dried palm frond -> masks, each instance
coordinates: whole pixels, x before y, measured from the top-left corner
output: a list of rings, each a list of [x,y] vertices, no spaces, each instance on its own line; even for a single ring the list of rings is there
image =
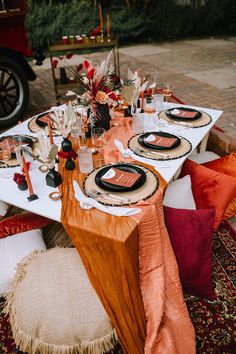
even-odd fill
[[[58,146],[54,144],[52,144],[47,156],[46,163],[51,170],[55,164],[55,159],[58,153]]]

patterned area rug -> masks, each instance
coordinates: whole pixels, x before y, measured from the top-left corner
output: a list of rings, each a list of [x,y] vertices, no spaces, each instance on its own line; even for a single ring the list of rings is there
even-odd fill
[[[235,353],[236,323],[236,242],[236,234],[226,221],[214,235],[213,240],[213,279],[217,295],[217,299],[213,301],[200,300],[196,297],[186,295],[185,300],[195,329],[197,341],[197,353],[231,354]]]
[[[217,300],[213,301],[200,300],[192,296],[186,295],[186,302],[195,328],[197,340],[197,353],[206,354],[231,354],[235,353],[236,323],[235,319],[236,297],[236,274],[235,270],[236,258],[236,234],[228,223],[224,223],[214,235],[213,240],[213,276],[217,294]],[[5,300],[0,299],[0,354],[20,354],[21,352],[17,351],[12,337],[11,330],[8,320],[3,316],[2,309]],[[108,354],[123,354],[119,346],[114,351]],[[68,236],[64,234],[66,247],[70,246]],[[60,235],[60,244],[64,238]],[[56,231],[54,227],[53,233]]]

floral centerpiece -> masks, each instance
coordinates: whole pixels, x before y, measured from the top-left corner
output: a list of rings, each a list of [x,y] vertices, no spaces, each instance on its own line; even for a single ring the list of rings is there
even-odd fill
[[[117,78],[114,73],[114,66],[108,63],[112,52],[110,52],[106,59],[104,59],[99,65],[93,66],[87,59],[75,69],[71,67],[68,67],[68,70],[72,73],[76,80],[80,85],[83,93],[78,96],[80,104],[88,107],[91,109],[91,113],[89,117],[89,122],[91,126],[100,126],[109,129],[109,122],[110,118],[109,109],[113,108],[117,101],[118,97],[115,91],[116,88]]]

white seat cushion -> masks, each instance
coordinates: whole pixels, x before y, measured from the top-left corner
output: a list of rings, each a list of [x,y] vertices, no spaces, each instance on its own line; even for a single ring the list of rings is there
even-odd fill
[[[191,187],[191,179],[189,175],[188,175],[184,177],[176,180],[170,183],[167,188],[165,192],[164,200],[163,201],[163,205],[166,206],[181,209],[191,209],[196,210],[196,206],[193,195]]]
[[[5,292],[9,290],[9,285],[11,280],[15,273],[15,268],[17,264],[22,258],[26,256],[34,250],[46,250],[46,247],[43,238],[41,230],[35,229],[0,239],[0,296],[2,296]]]

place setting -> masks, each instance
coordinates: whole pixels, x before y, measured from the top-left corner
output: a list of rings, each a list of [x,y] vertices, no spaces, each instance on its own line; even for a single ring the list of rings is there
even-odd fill
[[[46,130],[47,128],[51,129],[52,133],[53,136],[57,136],[61,135],[59,127],[55,123],[52,119],[52,117],[55,113],[54,111],[50,110],[43,112],[32,117],[30,121],[28,123],[28,128],[32,133],[36,134],[43,130]],[[50,128],[49,125],[49,121],[50,123]]]
[[[4,136],[0,137],[0,168],[8,168],[20,166],[17,156],[17,149],[22,148],[30,153],[36,153],[37,149],[38,147],[39,149],[39,142],[37,138],[29,135],[6,135],[8,136]]]
[[[86,176],[83,185],[83,189],[86,196],[92,198],[103,205],[110,206],[126,206],[135,204],[141,200],[149,199],[157,190],[159,186],[159,181],[157,176],[152,171],[145,167],[134,164],[121,162],[121,163],[105,165],[94,170]]]
[[[206,113],[202,111],[190,108],[179,106],[181,107],[177,107],[161,111],[158,115],[159,119],[162,119],[166,121],[170,124],[178,125],[190,128],[200,128],[206,126],[212,122],[212,120],[211,116]]]
[[[141,133],[137,134],[131,137],[128,142],[128,147],[135,155],[153,160],[161,161],[172,160],[180,158],[184,156],[190,152],[192,148],[192,143],[185,138],[165,132],[161,131],[150,131],[152,132]]]

